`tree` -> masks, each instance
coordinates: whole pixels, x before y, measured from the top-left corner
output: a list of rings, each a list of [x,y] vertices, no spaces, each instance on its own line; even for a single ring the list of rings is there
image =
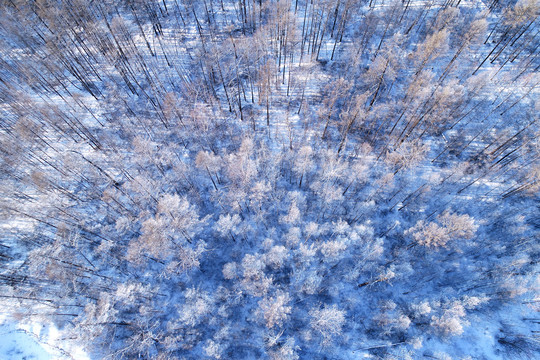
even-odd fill
[[[206,292],[196,288],[190,288],[184,293],[185,303],[178,315],[179,315],[179,321],[189,327],[194,327],[205,319],[211,312],[214,306],[214,298]]]
[[[301,188],[305,173],[310,171],[313,166],[313,158],[312,160],[313,153],[313,149],[309,146],[302,146],[296,154],[295,163],[293,169],[292,169],[299,178],[299,187]]]
[[[435,331],[445,337],[458,336],[464,333],[464,327],[470,324],[465,318],[466,314],[466,309],[472,309],[487,301],[487,298],[471,297],[464,297],[462,301],[458,300],[451,301],[444,306],[441,316],[437,316],[433,315],[431,319],[431,326],[433,326]]]
[[[235,241],[234,235],[238,233],[238,225],[240,224],[241,220],[238,214],[234,214],[232,215],[229,214],[225,215],[220,215],[220,216],[214,227],[219,233],[223,236],[229,235]]]
[[[295,341],[293,337],[288,337],[286,341],[280,346],[276,349],[269,352],[269,357],[270,355],[271,360],[298,360],[299,356],[296,351],[300,349],[299,346],[295,346]]]
[[[422,161],[423,161],[428,151],[428,146],[417,141],[411,142],[406,141],[399,146],[396,150],[388,153],[385,159],[385,161],[395,169],[394,176],[398,172],[403,169],[413,169]]]
[[[344,242],[339,240],[329,241],[323,242],[320,246],[320,250],[324,257],[329,261],[335,261],[341,258],[344,252],[347,248],[347,246]]]
[[[423,43],[419,44],[415,52],[411,56],[414,60],[418,67],[417,67],[415,75],[418,75],[425,67],[427,63],[445,54],[448,50],[448,41],[449,33],[445,28],[426,37],[425,41]]]
[[[471,239],[474,235],[478,227],[474,222],[473,218],[466,214],[462,215],[459,215],[446,211],[437,217],[437,222],[432,222],[426,223],[425,221],[421,220],[413,227],[406,231],[409,235],[410,233],[417,244],[429,247],[445,247],[450,240],[462,239],[467,240]]]
[[[331,119],[335,113],[337,105],[339,105],[339,101],[345,96],[352,86],[352,84],[348,79],[340,78],[331,82],[326,85],[323,92],[326,96],[323,96],[323,106],[320,108],[319,113],[320,118],[325,120],[325,123],[321,138],[325,138]]]
[[[236,153],[229,154],[227,158],[227,175],[232,182],[240,186],[244,186],[250,183],[257,173],[257,161],[253,159],[252,160],[254,144],[252,139],[248,138],[244,138],[240,147]]]
[[[329,306],[325,304],[324,308],[317,307],[312,309],[309,313],[311,318],[310,325],[313,330],[321,336],[321,344],[323,347],[330,346],[336,337],[340,336],[342,332],[342,329],[345,323],[345,318],[346,312],[338,309],[336,305]]]
[[[204,348],[205,354],[210,357],[216,359],[221,359],[223,355],[224,350],[222,345],[212,340],[208,340]]]
[[[281,245],[273,245],[268,251],[265,255],[265,260],[266,264],[276,269],[278,269],[282,267],[289,256],[287,248]]]
[[[281,221],[288,224],[295,224],[299,222],[301,218],[301,213],[297,205],[297,201],[294,197],[291,201],[287,214],[281,217]]]
[[[218,190],[216,183],[219,183],[219,178],[218,174],[221,169],[222,165],[221,159],[220,157],[209,152],[204,151],[200,151],[196,157],[195,163],[198,168],[205,169],[215,189]],[[213,180],[215,176],[216,180]]]
[[[439,82],[442,82],[450,72],[455,63],[455,62],[465,49],[472,46],[476,44],[485,33],[487,29],[488,23],[485,18],[479,18],[470,23],[469,27],[467,31],[461,39],[461,45],[456,52],[444,70],[439,79]]]
[[[142,222],[141,233],[139,237],[131,241],[128,248],[127,257],[130,260],[140,264],[145,256],[142,255],[147,253],[162,260],[166,259],[170,260],[172,256],[176,254],[179,258],[179,265],[184,268],[190,268],[198,265],[198,258],[204,251],[204,244],[199,242],[197,250],[189,249],[193,242],[193,238],[208,219],[200,219],[197,212],[197,208],[188,201],[186,197],[181,198],[178,194],[164,194],[160,199],[157,205],[156,215],[147,218]]]
[[[275,327],[282,327],[291,312],[291,306],[287,306],[290,301],[290,297],[288,293],[284,293],[278,291],[276,295],[268,298],[266,297],[258,302],[259,308],[258,310],[259,316],[263,318],[267,328],[271,329]]]
[[[236,278],[238,275],[238,268],[237,263],[233,262],[230,262],[225,264],[222,271],[223,273],[224,278],[229,280],[232,279]]]

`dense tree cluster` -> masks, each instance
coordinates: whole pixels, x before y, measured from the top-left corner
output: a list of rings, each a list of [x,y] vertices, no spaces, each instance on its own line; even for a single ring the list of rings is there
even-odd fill
[[[65,356],[69,357],[69,344],[80,344],[95,359],[346,359],[367,356],[384,359],[538,356],[538,286],[540,158],[539,2],[535,0],[201,0],[21,0],[0,0],[0,294],[2,307],[20,322],[54,323],[64,335]],[[490,341],[490,352],[472,344]]]

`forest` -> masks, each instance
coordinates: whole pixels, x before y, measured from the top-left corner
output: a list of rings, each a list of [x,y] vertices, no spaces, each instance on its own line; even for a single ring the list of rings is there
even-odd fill
[[[540,0],[0,0],[0,316],[19,326],[40,326],[50,329],[34,336],[48,345],[50,359],[265,359],[274,360],[425,359],[448,360],[540,359]]]

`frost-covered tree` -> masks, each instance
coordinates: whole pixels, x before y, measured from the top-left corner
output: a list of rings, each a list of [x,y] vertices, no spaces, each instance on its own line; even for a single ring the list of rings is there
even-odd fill
[[[290,298],[288,293],[278,292],[272,297],[266,297],[258,302],[259,307],[258,311],[260,316],[264,321],[266,327],[270,329],[276,327],[281,327],[287,319],[293,307],[289,306]]]
[[[326,305],[323,308],[317,307],[311,310],[309,314],[311,318],[310,325],[313,331],[320,335],[321,339],[321,346],[330,346],[334,340],[342,334],[342,329],[345,324],[345,318],[346,312],[340,309],[335,305],[330,306]]]
[[[214,228],[223,236],[231,236],[232,239],[235,240],[234,235],[238,233],[238,225],[240,224],[241,220],[238,214],[233,214],[232,216],[228,214],[226,215],[221,215],[216,223],[215,222]]]
[[[411,234],[416,243],[429,247],[444,247],[451,240],[455,240],[459,239],[468,240],[474,236],[478,226],[474,223],[474,219],[467,214],[459,215],[446,211],[437,217],[437,222],[431,222],[427,223],[421,220],[413,227],[406,231]]]
[[[296,350],[300,350],[299,346],[295,344],[294,338],[290,337],[284,342],[284,344],[280,346],[276,349],[269,352],[269,355],[272,360],[298,360],[299,356]]]

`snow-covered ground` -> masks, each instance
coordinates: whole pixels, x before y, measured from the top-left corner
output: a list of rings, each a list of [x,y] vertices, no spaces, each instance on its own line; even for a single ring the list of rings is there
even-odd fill
[[[50,351],[46,349],[37,341],[35,336],[20,328],[16,327],[16,323],[4,321],[0,326],[0,358],[6,360],[20,360],[24,359],[45,360],[52,360],[59,354],[52,355]]]
[[[5,316],[0,319],[0,359],[5,360],[66,360],[70,359],[77,360],[91,360],[81,348],[62,340],[61,333],[54,325],[45,325],[39,322],[27,323],[22,323]],[[72,347],[67,351],[64,347],[67,345]]]

